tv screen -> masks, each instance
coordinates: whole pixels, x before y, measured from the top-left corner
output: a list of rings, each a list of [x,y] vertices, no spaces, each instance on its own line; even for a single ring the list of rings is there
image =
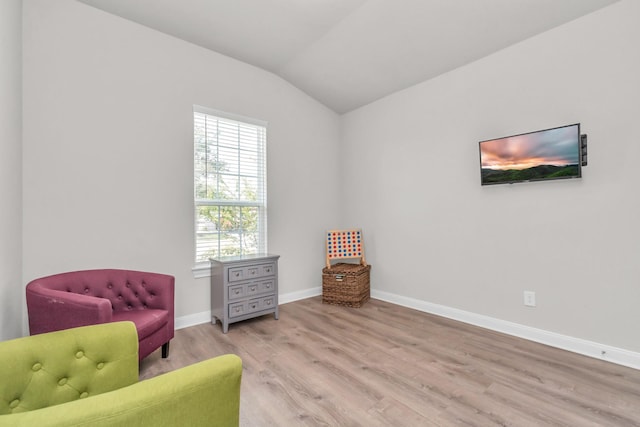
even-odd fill
[[[581,177],[581,144],[580,123],[479,142],[482,185],[575,178]]]

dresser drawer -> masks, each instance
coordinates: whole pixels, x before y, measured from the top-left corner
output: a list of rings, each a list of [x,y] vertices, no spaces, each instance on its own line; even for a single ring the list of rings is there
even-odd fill
[[[244,302],[240,302],[231,304],[228,305],[228,314],[229,318],[239,317],[244,315],[247,314],[247,303],[245,300]]]
[[[275,294],[270,296],[254,299],[248,301],[248,313],[251,313],[259,311],[267,310],[273,308],[275,305]]]
[[[228,271],[228,281],[231,282],[235,282],[245,280],[245,272],[246,268],[244,267],[239,267],[235,268],[230,268]]]
[[[240,285],[236,285],[230,286],[228,288],[228,299],[231,300],[240,299],[246,296],[246,285],[242,284],[238,284]]]
[[[274,295],[270,295],[272,296],[265,297],[260,300],[260,308],[261,310],[265,310],[270,309],[276,306],[276,296]]]
[[[275,308],[277,304],[275,295],[271,295],[263,297],[251,299],[247,301],[240,301],[236,303],[230,303],[228,306],[228,314],[229,318],[239,317],[253,313],[273,309]]]
[[[271,280],[258,281],[250,283],[246,285],[246,292],[247,296],[268,293],[270,292],[273,293],[275,288],[275,280],[271,279]]]
[[[260,267],[260,275],[263,277],[270,276],[275,274],[275,263],[270,263],[266,264],[262,264]]]
[[[252,313],[255,312],[260,311],[260,300],[256,299],[252,299],[254,300],[249,300],[247,304],[248,309],[248,313]]]
[[[265,293],[274,292],[274,291],[276,287],[275,280],[266,280],[268,281],[263,281],[258,284],[258,292],[261,293]]]
[[[228,286],[228,300],[231,301],[266,293],[274,293],[275,289],[275,279],[269,279],[271,280],[256,281]]]
[[[275,274],[275,263],[267,263],[263,264],[260,264],[242,267],[229,268],[228,273],[228,282],[236,282],[244,280],[250,280],[258,278],[263,277],[271,276]]]

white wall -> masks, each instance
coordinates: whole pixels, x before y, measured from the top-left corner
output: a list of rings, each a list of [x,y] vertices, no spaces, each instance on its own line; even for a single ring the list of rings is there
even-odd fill
[[[77,269],[112,267],[162,272],[176,275],[176,316],[188,316],[210,310],[209,279],[193,279],[193,141],[192,108],[193,104],[268,121],[268,142],[269,252],[280,254],[280,293],[289,293],[319,286],[324,258],[322,233],[338,221],[337,201],[321,196],[337,186],[335,158],[339,141],[339,116],[273,74],[214,53],[71,0],[25,0],[24,7],[24,282],[46,274]]]
[[[464,67],[388,97],[344,116],[343,133],[345,156],[355,160],[346,180],[346,222],[363,226],[368,259],[372,264],[373,289],[633,351],[640,351],[636,324],[640,324],[640,183],[639,162],[640,72],[640,2],[625,0]],[[589,163],[581,180],[481,187],[478,145],[480,140],[574,123],[581,122],[583,132],[589,134]],[[523,306],[523,290],[531,290],[537,293],[537,308]]]
[[[0,197],[2,204],[0,211],[0,340],[21,336],[22,324],[23,289],[21,280],[22,240],[21,234],[22,188],[21,140],[22,136],[22,68],[21,64],[22,52],[21,38],[22,30],[22,0],[7,0],[0,2],[0,74]]]
[[[27,280],[65,270],[100,267],[138,268],[175,274],[177,281],[177,317],[209,311],[208,279],[193,279],[191,106],[195,104],[269,121],[269,248],[281,256],[281,293],[293,293],[319,286],[323,254],[323,231],[337,226],[362,226],[375,289],[639,352],[640,346],[633,331],[640,317],[635,305],[640,299],[640,241],[638,179],[634,166],[640,152],[635,136],[639,88],[640,56],[638,52],[640,5],[632,0],[623,1],[462,68],[389,97],[347,115],[342,120],[322,106],[272,74],[213,53],[70,0],[24,0],[24,234],[23,283],[19,283],[20,214],[18,208],[1,210],[0,224],[3,228],[0,265],[3,319],[19,319],[18,301]],[[579,121],[589,136],[590,163],[581,180],[480,187],[477,141]],[[18,65],[0,70],[0,86],[10,88],[10,97],[1,97],[3,135],[0,160],[2,173],[19,180],[19,94],[20,69]],[[1,4],[2,31],[19,36],[18,0]],[[2,197],[19,207],[21,193],[2,179]],[[19,41],[0,48],[1,61],[19,56]],[[522,290],[537,292],[537,308],[522,306]],[[16,336],[16,331],[3,323],[0,332],[5,336]],[[353,160],[342,169],[337,158]]]

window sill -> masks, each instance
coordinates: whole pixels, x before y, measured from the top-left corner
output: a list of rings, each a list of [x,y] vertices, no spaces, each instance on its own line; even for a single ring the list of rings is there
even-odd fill
[[[203,263],[199,263],[195,265],[192,269],[192,271],[194,278],[198,279],[199,278],[203,278],[210,277],[211,275],[211,267],[209,262],[205,262]]]

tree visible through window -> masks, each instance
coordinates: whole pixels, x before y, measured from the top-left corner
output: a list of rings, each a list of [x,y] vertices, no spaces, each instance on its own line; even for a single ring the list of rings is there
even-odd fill
[[[239,119],[228,114],[211,111],[199,107],[194,109],[194,183],[196,262],[205,262],[211,257],[251,254],[266,252],[266,124],[248,119]]]

